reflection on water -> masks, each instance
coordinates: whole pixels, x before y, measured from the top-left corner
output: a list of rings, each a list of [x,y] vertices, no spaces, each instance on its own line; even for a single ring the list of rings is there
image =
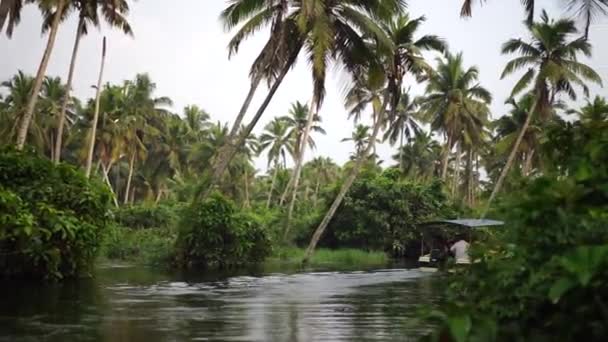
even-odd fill
[[[37,288],[5,283],[0,289],[0,341],[7,341],[136,341],[330,341],[405,340],[421,333],[421,325],[413,324],[418,307],[437,301],[432,278],[415,270],[391,269],[362,272],[267,273],[262,275],[244,275],[196,277],[161,273],[155,270],[131,267],[109,267],[99,269],[95,278],[76,282]]]

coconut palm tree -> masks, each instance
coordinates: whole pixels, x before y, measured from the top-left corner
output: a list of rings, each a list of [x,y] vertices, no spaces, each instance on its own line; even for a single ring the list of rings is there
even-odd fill
[[[339,167],[330,157],[316,157],[305,165],[305,169],[308,169],[308,174],[311,179],[309,180],[314,184],[313,197],[313,206],[316,207],[318,202],[321,186],[327,186],[338,179],[340,171]]]
[[[314,116],[323,102],[325,79],[328,63],[334,59],[343,64],[347,70],[353,70],[367,54],[362,35],[374,37],[382,32],[372,18],[378,18],[401,11],[404,5],[402,0],[371,0],[367,1],[351,0],[335,0],[331,1],[315,0],[298,0],[293,2],[287,1],[279,1],[278,11],[285,9],[276,23],[276,35],[272,35],[263,52],[256,61],[254,70],[273,77],[274,82],[267,96],[247,127],[248,134],[252,131],[284,77],[295,62],[301,50],[305,48],[312,66],[314,89],[308,121],[302,140],[306,142]],[[242,6],[231,22],[236,24],[246,18],[255,19],[256,23],[249,22],[242,27],[233,41],[239,41],[248,36],[264,24],[273,22],[275,6],[268,12],[262,12],[276,2],[256,0],[247,4],[248,12]],[[213,187],[227,166],[235,152],[233,148],[228,148],[213,171],[210,182]],[[297,188],[301,166],[300,162],[294,169],[294,188]],[[209,193],[211,187],[208,187],[203,197]],[[242,145],[241,140],[232,146]],[[235,13],[233,6],[230,13]],[[239,46],[231,42],[231,46]],[[359,53],[352,53],[355,49]],[[254,2],[260,4],[254,6]],[[272,41],[272,37],[278,38]],[[386,42],[386,38],[380,40]],[[302,145],[303,151],[306,145]],[[303,155],[302,151],[297,155]]]
[[[389,19],[385,17],[380,17],[376,20],[381,22],[381,28],[384,34],[376,33],[368,43],[366,51],[372,51],[371,54],[358,55],[365,60],[352,60],[355,79],[354,85],[369,88],[372,92],[383,88],[382,105],[371,116],[376,118],[369,142],[362,154],[348,174],[336,198],[330,207],[327,213],[313,234],[304,258],[305,263],[310,258],[318,242],[349,189],[352,185],[359,171],[367,161],[367,157],[374,150],[377,137],[386,119],[387,109],[391,104],[389,115],[394,114],[402,92],[403,80],[407,74],[415,75],[418,80],[427,67],[422,54],[422,50],[431,49],[437,49],[441,50],[445,48],[444,44],[436,37],[431,37],[433,42],[416,44],[405,44],[400,39],[405,36],[408,42],[428,39],[412,40],[415,30],[411,28],[404,30],[410,34],[391,34],[391,32],[399,32],[399,28],[410,21],[403,19],[399,12],[391,12],[395,15]],[[382,41],[386,36],[390,37],[388,43]],[[412,27],[419,27],[420,21]],[[383,26],[383,20],[388,20]]]
[[[8,93],[4,101],[6,105],[6,118],[2,122],[2,126],[1,137],[6,144],[10,141],[14,141],[18,124],[25,113],[27,105],[33,86],[34,81],[33,77],[26,75],[20,69],[11,79],[2,82],[0,86],[6,89]]]
[[[397,161],[402,172],[405,177],[409,177],[418,180],[429,181],[433,176],[437,175],[441,165],[438,161],[441,157],[441,148],[440,143],[433,139],[432,135],[425,132],[421,132],[412,137],[409,137],[406,144],[400,147],[400,151],[392,157]]]
[[[302,150],[302,142],[304,131],[306,128],[308,115],[310,111],[308,105],[303,104],[299,102],[294,103],[289,111],[289,115],[280,118],[285,121],[290,128],[289,135],[294,140],[293,147],[294,155],[293,155],[295,164],[303,162],[297,153]],[[321,118],[318,114],[313,117],[313,123],[310,131],[325,134],[326,134],[325,130],[320,126]],[[294,178],[292,176],[284,191],[279,202],[279,206],[283,204],[293,184]],[[309,134],[307,144],[312,150],[316,147],[314,139]]]
[[[592,102],[587,99],[586,104],[578,110],[568,110],[568,114],[572,114],[577,115],[581,122],[586,124],[590,124],[602,122],[608,120],[608,103],[604,97],[596,96]]]
[[[519,39],[512,39],[506,42],[501,49],[503,54],[519,53],[520,55],[507,63],[502,74],[503,78],[522,69],[527,69],[523,75],[514,86],[511,98],[530,87],[535,97],[534,102],[517,138],[510,154],[489,198],[484,216],[499,191],[514,161],[521,142],[535,114],[538,113],[542,120],[550,116],[556,97],[559,93],[566,93],[571,99],[576,100],[575,85],[581,88],[586,96],[589,92],[585,81],[602,84],[600,76],[590,67],[578,61],[578,56],[582,54],[589,57],[591,53],[591,46],[585,38],[570,39],[578,33],[574,21],[567,19],[551,20],[544,10],[539,21],[527,27],[531,37],[529,42]]]
[[[71,8],[78,12],[78,22],[76,30],[76,34],[71,57],[66,85],[67,89],[63,100],[58,118],[56,140],[54,148],[53,159],[55,162],[59,162],[61,158],[61,151],[63,144],[63,134],[66,110],[68,109],[73,78],[81,38],[88,33],[90,26],[99,27],[100,23],[99,16],[99,11],[104,19],[111,27],[115,27],[121,29],[125,34],[132,35],[132,30],[126,19],[129,10],[129,6],[127,0],[75,0],[70,2]],[[48,16],[46,20],[49,25],[51,21]]]
[[[266,208],[270,207],[273,193],[278,173],[281,166],[281,158],[283,161],[283,167],[285,167],[287,153],[293,156],[294,152],[294,140],[289,129],[290,128],[286,120],[279,118],[275,118],[274,120],[267,124],[259,139],[260,143],[259,152],[261,153],[267,150],[267,166],[269,171],[272,164],[274,169],[271,183],[267,198]]]
[[[48,26],[49,33],[46,47],[35,77],[31,94],[23,116],[20,122],[17,134],[17,149],[21,150],[24,146],[29,128],[39,96],[38,97],[42,84],[54,46],[60,23],[69,4],[69,0],[42,0],[37,2],[44,16],[52,17]],[[19,22],[15,18],[16,12],[21,9],[21,5],[18,5],[19,0],[4,0],[0,7],[0,28],[2,28],[5,18],[5,11],[4,6],[8,6],[13,9],[10,15],[13,19],[9,18],[9,27],[12,27],[11,22]],[[46,32],[46,24],[42,29]]]
[[[404,139],[409,139],[419,134],[421,130],[420,127],[415,118],[418,110],[418,105],[413,99],[412,101],[410,94],[406,92],[401,95],[401,97],[395,113],[389,120],[388,125],[388,129],[385,133],[383,138],[384,142],[388,140],[392,147],[399,141],[399,153],[403,152],[403,148]],[[404,171],[403,165],[400,163],[400,169]],[[401,162],[403,158],[396,159]]]
[[[369,143],[370,135],[370,127],[362,124],[357,124],[355,128],[350,137],[341,139],[342,142],[351,141],[355,144],[355,152],[351,156],[351,160],[356,160],[361,157],[366,147]]]
[[[578,17],[581,18],[584,23],[584,38],[587,39],[589,35],[590,24],[600,15],[608,15],[608,0],[568,0],[567,5],[568,10]],[[535,5],[535,0],[520,0],[525,9],[527,18],[526,21],[529,25],[533,23],[534,19]],[[467,17],[471,17],[474,0],[464,0],[460,15]],[[482,4],[485,0],[478,1]]]
[[[470,133],[469,140],[473,139],[478,136],[480,124],[479,115],[487,115],[489,110],[487,105],[491,102],[492,97],[488,90],[478,83],[479,72],[476,67],[465,68],[462,53],[456,54],[446,53],[443,58],[438,58],[436,70],[430,73],[425,95],[420,100],[420,109],[422,117],[431,124],[431,129],[442,133],[446,142],[442,158],[442,166],[441,179],[446,180],[450,152],[454,146],[459,146],[464,134]]]

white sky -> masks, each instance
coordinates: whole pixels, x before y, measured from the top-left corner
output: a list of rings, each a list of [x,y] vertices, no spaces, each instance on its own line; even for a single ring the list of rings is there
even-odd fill
[[[74,82],[75,94],[82,99],[94,96],[92,86],[96,81],[100,58],[101,36],[106,35],[108,39],[108,54],[104,82],[118,83],[125,79],[131,79],[138,73],[148,72],[157,86],[157,96],[169,96],[175,103],[173,110],[180,113],[185,105],[197,104],[210,113],[213,120],[232,121],[249,87],[248,68],[268,36],[263,31],[242,46],[238,55],[228,60],[226,47],[231,34],[224,32],[218,20],[219,13],[227,5],[224,0],[178,0],[179,6],[172,6],[162,0],[141,0],[132,4],[130,22],[136,35],[133,39],[103,27],[101,32],[93,30],[82,41]],[[516,79],[500,80],[500,73],[509,56],[500,56],[500,46],[509,38],[526,37],[520,2],[515,0],[492,0],[482,7],[477,6],[471,19],[460,19],[459,13],[462,0],[409,0],[409,10],[412,16],[426,15],[427,19],[420,32],[424,34],[436,34],[446,39],[452,52],[464,51],[465,64],[479,66],[481,83],[494,94],[493,117],[500,117],[504,112],[504,102]],[[7,80],[20,69],[31,74],[35,73],[47,39],[39,33],[41,21],[37,8],[30,5],[24,11],[21,24],[15,31],[11,40],[0,35],[0,80]],[[342,138],[350,136],[353,126],[343,106],[341,75],[335,72],[326,84],[327,94],[321,113],[327,136],[316,136],[317,150],[312,153],[307,152],[307,159],[317,155],[329,156],[341,164],[347,160],[354,146],[349,142],[339,142]],[[257,132],[274,117],[286,114],[291,102],[309,100],[312,89],[307,62],[302,57],[296,68],[289,73],[258,126]],[[72,18],[61,27],[47,74],[61,76],[65,81],[76,27],[76,19]],[[591,41],[594,45],[594,57],[588,62],[608,83],[608,20],[603,18],[591,28]],[[564,14],[565,0],[539,0],[537,9],[545,8],[555,16]],[[377,150],[387,165],[393,164],[390,157],[396,150],[389,146],[382,146]],[[266,89],[260,89],[249,112],[251,116],[266,93]],[[255,163],[259,169],[264,169],[266,162],[263,157]],[[608,96],[606,89],[594,88],[594,93]],[[414,93],[421,87],[414,87]]]

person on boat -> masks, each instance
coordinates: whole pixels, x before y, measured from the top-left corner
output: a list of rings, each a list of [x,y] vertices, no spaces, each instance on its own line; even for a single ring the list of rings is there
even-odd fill
[[[454,259],[455,258],[457,263],[461,262],[465,262],[465,263],[469,261],[468,248],[469,250],[469,244],[464,238],[460,237],[450,248],[450,252],[454,255]]]

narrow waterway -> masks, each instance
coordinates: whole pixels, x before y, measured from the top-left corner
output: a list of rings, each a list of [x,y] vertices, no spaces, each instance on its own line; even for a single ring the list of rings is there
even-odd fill
[[[99,268],[92,279],[40,287],[26,286],[22,284],[2,284],[0,291],[0,341],[257,341],[366,341],[371,340],[402,341],[412,340],[426,328],[417,321],[418,308],[438,302],[433,277],[416,270],[400,269],[387,269],[364,271],[271,272],[265,271],[252,271],[229,275],[210,275],[200,276],[168,274],[149,268],[108,265]]]

